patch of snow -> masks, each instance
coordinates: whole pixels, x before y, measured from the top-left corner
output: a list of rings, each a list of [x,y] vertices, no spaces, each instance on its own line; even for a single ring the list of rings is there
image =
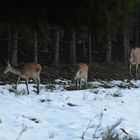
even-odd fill
[[[40,94],[36,96],[34,84],[29,84],[30,95],[19,95],[25,93],[26,93],[26,87],[24,83],[20,83],[18,86],[18,94],[11,91],[12,85],[6,85],[0,86],[0,117],[1,121],[0,126],[0,140],[16,140],[20,136],[22,140],[45,140],[49,139],[60,140],[80,140],[82,135],[86,128],[91,120],[90,129],[85,133],[86,139],[91,139],[96,127],[99,123],[100,114],[103,114],[101,122],[101,127],[104,131],[107,127],[112,125],[122,118],[121,124],[117,127],[119,131],[122,127],[128,133],[140,137],[140,125],[139,121],[140,115],[140,81],[130,81],[139,88],[121,88],[117,86],[122,83],[125,85],[127,81],[119,81],[115,80],[111,81],[96,81],[90,82],[91,85],[96,86],[96,88],[92,87],[87,89],[82,90],[78,90],[68,91],[59,83],[64,81],[57,79],[56,82],[59,82],[54,86],[55,88],[50,91],[46,89],[46,85],[40,85],[41,89]],[[108,83],[110,88],[102,86],[102,85]],[[65,80],[65,84],[68,84],[70,82]],[[115,96],[120,95],[122,96]]]

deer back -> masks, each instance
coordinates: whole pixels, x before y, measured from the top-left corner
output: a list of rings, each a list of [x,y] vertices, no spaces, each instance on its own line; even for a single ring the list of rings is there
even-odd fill
[[[88,68],[87,64],[81,63],[79,65],[79,69],[76,74],[75,78],[85,78],[83,79],[87,78],[88,72]]]
[[[25,75],[32,78],[32,77],[36,77],[40,75],[41,71],[41,68],[40,64],[28,63],[27,64],[23,64],[18,66],[17,68],[20,72],[21,75]]]
[[[27,63],[16,66],[12,66],[8,63],[6,68],[4,72],[4,73],[11,72],[18,75],[23,78],[28,78],[26,77],[33,78],[39,78],[39,76],[41,72],[41,68],[40,64],[31,63]]]
[[[140,48],[132,48],[130,55],[130,59],[129,60],[131,64],[140,64]]]

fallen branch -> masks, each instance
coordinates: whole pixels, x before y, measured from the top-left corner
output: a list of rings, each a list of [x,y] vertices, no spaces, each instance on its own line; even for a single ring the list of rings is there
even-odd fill
[[[16,139],[16,140],[20,140],[22,134],[27,130],[27,125],[26,127],[23,123],[22,128],[22,129],[18,135]]]

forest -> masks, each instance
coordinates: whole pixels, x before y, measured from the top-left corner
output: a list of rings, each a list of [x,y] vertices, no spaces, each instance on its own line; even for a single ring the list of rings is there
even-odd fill
[[[139,120],[140,108],[140,76],[136,69],[140,70],[136,55],[140,53],[140,0],[57,0],[4,0],[0,2],[0,140],[30,140],[140,140],[140,125]],[[133,78],[129,72],[129,65],[131,61]],[[133,52],[130,59],[130,51]]]
[[[69,67],[68,71],[74,71],[74,65],[78,63],[86,63],[91,66],[91,70],[95,73],[89,75],[99,78],[106,78],[108,77],[108,71],[119,67],[118,70],[124,72],[122,75],[128,75],[127,70],[130,49],[134,47],[139,47],[140,39],[139,35],[140,17],[140,0],[116,0],[118,1],[110,0],[107,1],[103,0],[83,0],[79,1],[69,0],[66,1],[62,0],[58,1],[52,0],[41,1],[37,0],[11,1],[5,0],[1,6],[0,11],[0,58],[0,64],[4,67],[4,61],[9,60],[11,64],[16,65],[28,62],[35,62],[47,67],[48,66],[58,68],[58,71],[62,71],[65,67]],[[125,78],[117,75],[112,75],[114,76],[109,78]],[[101,68],[106,74],[101,76],[102,71]],[[116,71],[110,72],[111,73],[116,73]],[[103,68],[99,67],[103,65]]]

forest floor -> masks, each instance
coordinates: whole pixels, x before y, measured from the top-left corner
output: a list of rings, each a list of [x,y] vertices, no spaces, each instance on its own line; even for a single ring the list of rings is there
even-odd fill
[[[123,63],[118,63],[119,62],[115,63],[95,63],[91,66],[89,66],[89,68],[88,81],[92,81],[97,79],[106,80],[122,80],[129,79],[131,78],[128,71],[128,65]],[[71,65],[67,64],[65,65],[61,65],[57,66],[51,65],[42,66],[41,79],[41,83],[50,83],[54,81],[54,80],[59,78],[60,79],[66,79],[73,80],[73,78],[77,68],[77,65]],[[5,68],[6,67],[2,66],[0,68],[0,81],[6,83],[10,83],[14,82],[15,83],[18,77],[19,76],[9,73],[5,74],[3,73]],[[134,72],[134,68],[132,70],[133,74]]]

